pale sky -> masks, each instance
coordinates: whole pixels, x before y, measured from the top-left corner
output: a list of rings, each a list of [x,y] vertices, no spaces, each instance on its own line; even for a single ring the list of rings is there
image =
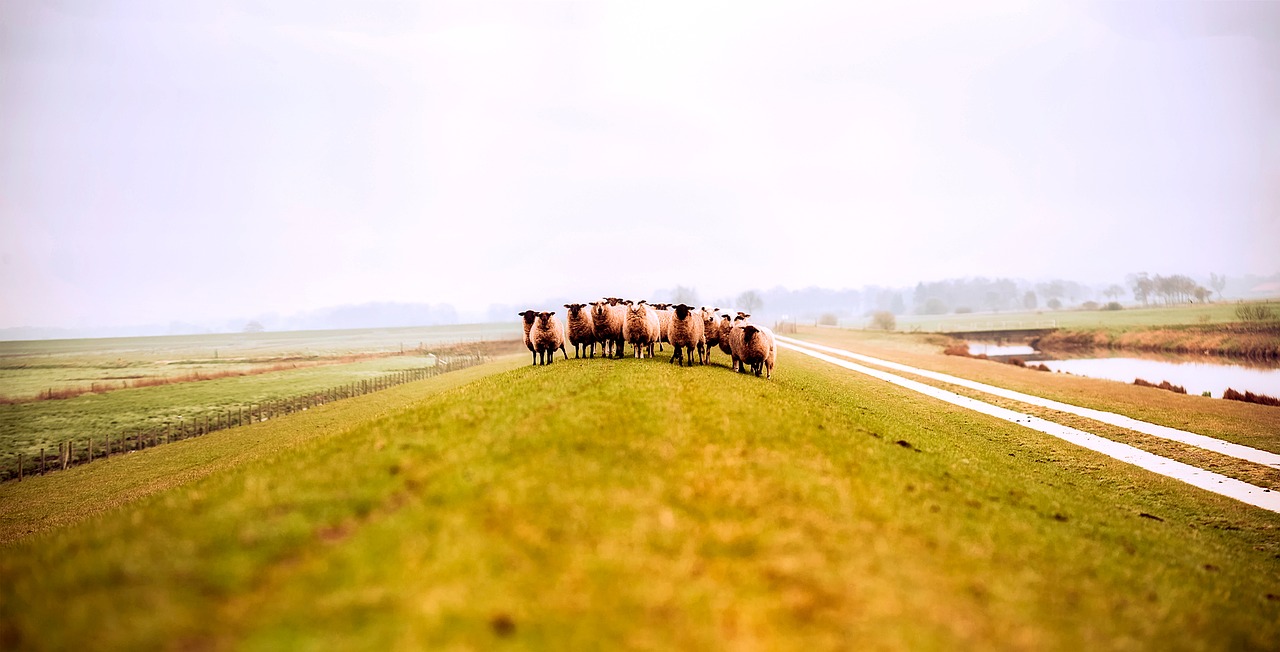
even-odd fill
[[[450,303],[465,311],[563,296],[631,296],[683,284],[709,299],[753,288],[890,286],[977,275],[1121,283],[1128,272],[1263,274],[1280,272],[1280,3],[624,2],[148,2],[8,0],[0,4],[0,326],[99,326],[223,318],[373,301]]]

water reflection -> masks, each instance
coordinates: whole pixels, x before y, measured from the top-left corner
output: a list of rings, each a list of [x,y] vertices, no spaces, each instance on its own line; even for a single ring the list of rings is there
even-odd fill
[[[1165,381],[1184,387],[1188,393],[1198,395],[1208,392],[1214,397],[1220,398],[1228,387],[1242,392],[1246,391],[1280,397],[1280,369],[1269,369],[1230,364],[1198,362],[1175,362],[1127,357],[1053,360],[1039,361],[1051,370],[1089,377],[1107,379],[1130,383],[1139,378],[1155,383]]]

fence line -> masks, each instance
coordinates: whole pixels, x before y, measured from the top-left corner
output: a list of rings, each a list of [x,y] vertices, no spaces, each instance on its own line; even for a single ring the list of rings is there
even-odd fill
[[[17,453],[17,464],[1,471],[0,481],[23,480],[26,475],[41,475],[121,454],[142,450],[166,443],[192,438],[220,430],[261,422],[314,408],[337,401],[365,395],[415,381],[482,364],[486,360],[482,354],[468,354],[445,358],[438,357],[434,366],[390,372],[375,378],[349,382],[316,392],[217,409],[215,417],[205,410],[202,417],[169,419],[160,427],[118,433],[114,441],[111,434],[58,443],[57,457],[46,457],[46,448],[40,448],[39,457],[27,460],[24,453]]]

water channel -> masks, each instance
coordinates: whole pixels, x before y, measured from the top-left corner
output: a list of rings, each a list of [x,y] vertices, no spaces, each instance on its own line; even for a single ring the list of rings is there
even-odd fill
[[[1060,352],[1054,351],[1039,351],[1026,344],[968,341],[970,355],[984,354],[997,359],[1020,358],[1031,364],[1043,364],[1052,371],[1130,383],[1140,379],[1157,384],[1164,381],[1184,387],[1189,394],[1200,395],[1206,392],[1219,399],[1226,389],[1280,397],[1280,362],[1254,362],[1221,357],[1185,356],[1109,350]]]

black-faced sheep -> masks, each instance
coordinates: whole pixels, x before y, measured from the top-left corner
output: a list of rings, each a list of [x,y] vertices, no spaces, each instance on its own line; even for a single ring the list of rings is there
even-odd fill
[[[770,378],[776,359],[776,345],[773,332],[767,327],[752,324],[748,324],[742,327],[740,361],[742,365],[750,365],[753,372],[756,376],[760,376],[763,369],[766,379]]]
[[[654,347],[660,336],[660,324],[656,312],[646,305],[644,300],[637,303],[627,302],[626,311],[626,318],[623,325],[624,339],[633,345],[634,354],[636,358],[650,357],[654,355]]]
[[[706,353],[706,362],[710,363],[710,355],[714,348],[719,345],[721,339],[719,322],[714,313],[719,311],[719,308],[709,308],[703,307],[701,311],[704,325],[704,333]]]
[[[748,323],[750,315],[742,312],[738,312],[732,323],[729,333],[730,354],[732,358],[731,367],[736,372],[742,372],[743,370],[741,363],[743,352],[743,329]]]
[[[673,315],[669,325],[669,339],[674,349],[671,362],[675,363],[682,360],[684,355],[687,355],[687,366],[692,366],[695,350],[700,364],[705,364],[706,354],[705,326],[702,313],[685,304],[674,305]]]
[[[719,346],[722,352],[727,355],[732,355],[731,342],[729,336],[733,327],[732,318],[728,315],[721,315],[717,330],[720,339]]]
[[[527,310],[516,314],[523,318],[524,342],[527,348],[533,353],[534,357],[533,364],[537,365],[537,354],[531,336],[531,330],[537,317],[538,313],[532,310]]]
[[[554,357],[554,352],[559,349],[567,361],[567,353],[564,346],[564,333],[559,320],[555,318],[555,312],[538,312],[537,319],[532,328],[530,336],[534,346],[536,364],[540,354],[542,364],[552,364]]]
[[[590,358],[594,358],[596,338],[594,324],[592,315],[586,304],[563,304],[568,309],[567,324],[567,337],[570,344],[575,346],[575,358],[586,357],[589,351]]]

